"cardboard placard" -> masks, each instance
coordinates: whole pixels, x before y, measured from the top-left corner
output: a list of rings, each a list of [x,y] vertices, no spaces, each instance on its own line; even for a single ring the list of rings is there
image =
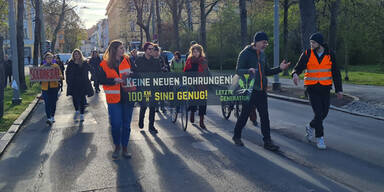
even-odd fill
[[[58,81],[61,79],[60,76],[60,71],[58,68],[54,67],[30,67],[30,80],[31,82],[46,81]]]

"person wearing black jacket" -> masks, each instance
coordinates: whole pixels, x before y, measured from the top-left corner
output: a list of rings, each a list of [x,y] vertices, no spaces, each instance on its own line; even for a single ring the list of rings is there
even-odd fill
[[[55,58],[56,62],[59,66],[61,71],[61,73],[63,77],[64,80],[64,74],[65,68],[64,64],[61,60],[59,55],[56,55]],[[62,93],[63,90],[63,80],[60,80],[60,89]]]
[[[72,54],[72,58],[69,60],[66,72],[67,92],[67,96],[71,95],[73,100],[73,104],[76,111],[74,116],[74,120],[78,120],[77,119],[80,114],[80,122],[84,121],[84,115],[85,107],[86,95],[91,96],[93,95],[93,91],[90,80],[89,81],[88,75],[89,67],[87,62],[79,49],[75,49]]]
[[[266,63],[266,56],[264,51],[268,44],[268,37],[266,33],[262,32],[257,32],[254,37],[254,42],[243,49],[239,55],[237,63],[236,72],[238,73],[242,71],[249,71],[254,77],[255,82],[254,84],[252,93],[249,101],[244,103],[242,109],[240,116],[237,121],[235,126],[233,140],[236,145],[240,146],[244,145],[241,139],[241,134],[242,130],[246,123],[251,111],[255,106],[258,111],[260,116],[261,127],[261,131],[263,135],[264,147],[265,149],[273,151],[277,151],[279,147],[273,143],[270,134],[270,124],[268,111],[267,94],[266,92],[267,88],[267,76],[277,74],[281,72],[291,64],[283,60],[279,67],[273,68],[271,69],[267,67]]]
[[[144,52],[145,52],[143,56],[138,56],[135,60],[135,62],[134,73],[138,73],[138,74],[142,73],[161,72],[161,67],[157,61],[156,63],[154,59],[152,56],[154,47],[152,43],[148,42],[144,44],[143,48]],[[156,134],[159,131],[154,127],[155,113],[155,106],[150,106],[149,109],[149,125],[148,127],[149,131]],[[148,107],[143,105],[140,107],[139,122],[139,127],[141,130],[144,126],[144,122],[145,114],[147,108]]]
[[[98,79],[97,78],[97,70],[101,62],[101,60],[98,54],[98,51],[94,50],[93,52],[92,50],[92,56],[90,60],[89,59],[89,64],[91,75],[91,80],[94,81],[94,88],[96,93],[99,93],[100,91],[99,84],[100,84]]]
[[[304,79],[304,84],[306,88],[312,108],[314,112],[314,117],[310,123],[306,127],[306,138],[310,143],[313,139],[313,130],[315,130],[315,134],[317,146],[320,149],[327,149],[324,140],[324,131],[323,122],[328,113],[330,105],[330,91],[332,88],[332,80],[334,84],[338,99],[343,98],[342,87],[342,80],[339,68],[336,64],[334,53],[330,50],[324,42],[322,34],[318,33],[313,33],[310,38],[310,43],[311,49],[305,50],[301,55],[292,73],[294,84],[298,85],[299,79],[299,75],[305,70],[307,70]]]
[[[5,78],[6,76],[4,83],[5,81],[5,87],[7,84],[7,78],[9,82],[10,87],[11,86],[12,80],[12,62],[8,57],[8,55],[5,55],[4,58],[5,74]]]

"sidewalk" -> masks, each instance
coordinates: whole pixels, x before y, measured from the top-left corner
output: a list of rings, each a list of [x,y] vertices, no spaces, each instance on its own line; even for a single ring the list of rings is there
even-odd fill
[[[341,107],[342,108],[350,111],[355,112],[381,117],[384,117],[384,87],[379,86],[359,85],[349,84],[344,81],[343,84],[343,93],[351,95],[357,97],[359,100],[350,103]],[[280,82],[282,87],[287,88],[302,88],[304,91],[304,81],[302,80],[300,81],[298,86],[294,86],[292,79],[282,78],[280,76]],[[274,82],[273,77],[268,77],[268,81],[271,85]]]

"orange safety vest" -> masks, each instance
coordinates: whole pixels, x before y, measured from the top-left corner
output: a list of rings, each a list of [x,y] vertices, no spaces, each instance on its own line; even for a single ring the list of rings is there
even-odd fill
[[[325,55],[324,56],[321,63],[319,65],[319,62],[314,53],[312,49],[311,50],[311,54],[308,60],[307,67],[307,72],[305,73],[304,80],[304,85],[314,85],[318,83],[325,86],[332,85],[332,62],[329,54]]]
[[[129,59],[125,58],[124,58],[122,62],[120,63],[119,68],[119,74],[117,73],[115,69],[112,69],[108,66],[107,61],[103,60],[100,64],[106,75],[106,78],[110,78],[114,79],[115,78],[119,78],[124,79],[123,76],[124,76],[131,72],[131,65]],[[121,95],[120,84],[117,84],[113,85],[103,85],[104,93],[105,91],[107,103],[113,104],[116,103],[120,102]]]

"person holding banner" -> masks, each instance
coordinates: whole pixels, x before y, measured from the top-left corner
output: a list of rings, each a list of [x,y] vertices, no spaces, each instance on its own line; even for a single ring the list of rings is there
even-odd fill
[[[205,56],[205,54],[202,46],[196,43],[191,46],[189,50],[189,56],[187,60],[183,71],[186,72],[190,72],[207,73],[209,70],[208,66],[208,62]],[[206,104],[202,104],[204,105],[199,105],[199,112],[200,120],[199,124],[202,129],[206,129],[206,127],[204,123],[204,115],[206,114],[207,106]],[[190,106],[191,113],[190,115],[190,119],[191,123],[194,123],[194,116],[197,109],[197,107],[195,106]]]
[[[67,89],[67,96],[72,96],[72,99],[75,110],[74,120],[77,120],[80,114],[80,122],[84,121],[84,113],[85,109],[86,95],[90,96],[93,95],[93,89],[90,81],[88,77],[88,73],[89,67],[88,63],[79,49],[75,49],[72,53],[72,56],[69,61],[67,65],[66,75]]]
[[[103,61],[100,63],[100,67],[98,71],[98,79],[103,86],[108,106],[109,119],[111,127],[111,132],[115,149],[112,155],[112,159],[118,159],[119,157],[121,146],[123,150],[122,153],[124,157],[128,158],[132,157],[127,148],[131,129],[131,122],[134,103],[129,101],[127,90],[122,87],[125,78],[130,76],[132,73],[130,60],[128,56],[124,54],[125,50],[122,41],[114,40],[109,45],[103,57]]]
[[[266,92],[267,88],[267,76],[277,74],[281,72],[289,66],[290,62],[283,61],[279,67],[273,68],[271,69],[267,67],[266,56],[264,51],[268,45],[268,37],[266,33],[262,32],[257,32],[254,37],[254,42],[250,45],[246,46],[240,53],[238,59],[236,68],[236,72],[238,73],[245,70],[252,74],[255,78],[255,82],[253,88],[253,90],[251,94],[250,101],[243,103],[242,110],[240,116],[237,121],[235,126],[233,140],[236,145],[240,146],[244,146],[244,145],[241,139],[241,134],[244,127],[251,112],[251,111],[255,106],[258,111],[260,116],[261,127],[261,131],[263,135],[264,147],[265,149],[273,151],[277,151],[279,147],[273,143],[270,134],[270,124],[268,111],[267,94]]]
[[[154,60],[153,55],[154,47],[153,43],[149,42],[148,42],[143,45],[144,55],[142,56],[138,56],[135,61],[135,73],[154,73],[161,72],[161,67],[159,63]],[[158,131],[154,126],[155,116],[155,106],[149,106],[149,121],[148,130],[152,133],[157,135]],[[144,126],[144,120],[147,107],[143,103],[140,107],[139,121],[138,125],[141,130]]]
[[[54,118],[56,107],[56,103],[58,98],[59,82],[58,80],[54,80],[52,81],[42,81],[41,84],[42,94],[44,101],[45,105],[45,109],[47,120],[47,124],[50,125],[55,122]],[[61,79],[63,78],[59,65],[55,63],[53,63],[53,54],[49,52],[47,52],[44,56],[44,64],[40,66],[41,68],[48,67],[52,67],[56,68],[60,71],[59,75]]]

